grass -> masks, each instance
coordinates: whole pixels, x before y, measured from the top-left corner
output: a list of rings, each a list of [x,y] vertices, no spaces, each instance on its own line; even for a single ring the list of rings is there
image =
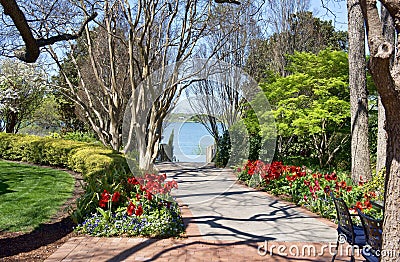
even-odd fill
[[[0,160],[0,231],[16,232],[19,231],[27,232],[36,228],[41,224],[48,221],[59,209],[62,204],[72,195],[74,187],[74,178],[68,173],[63,171],[47,168],[32,166],[31,165],[8,162]]]

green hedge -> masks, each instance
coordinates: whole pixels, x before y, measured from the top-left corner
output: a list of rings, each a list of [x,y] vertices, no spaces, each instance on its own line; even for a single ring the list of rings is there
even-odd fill
[[[34,163],[44,165],[63,167],[82,174],[86,180],[90,177],[100,177],[107,173],[123,173],[128,174],[130,173],[128,165],[123,155],[105,147],[97,144],[52,138],[27,135],[0,133],[0,158],[8,160],[14,160]]]
[[[77,223],[81,221],[88,215],[95,211],[98,204],[98,200],[104,189],[108,189],[121,183],[128,177],[132,175],[124,155],[98,144],[59,139],[60,138],[42,137],[27,135],[0,133],[0,159],[21,161],[44,165],[63,167],[82,174],[85,182],[82,186],[85,192],[77,201],[77,206],[72,215],[73,220]]]

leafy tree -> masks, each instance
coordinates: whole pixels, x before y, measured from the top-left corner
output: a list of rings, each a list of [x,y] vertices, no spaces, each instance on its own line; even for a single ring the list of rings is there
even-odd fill
[[[348,66],[346,52],[327,49],[316,54],[301,52],[288,57],[290,63],[287,69],[292,74],[285,77],[277,77],[273,82],[260,85],[271,104],[275,118],[277,122],[278,138],[277,152],[280,157],[307,155],[317,158],[321,167],[332,164],[335,157],[348,141],[350,136],[349,131],[349,116]]]
[[[7,59],[0,62],[0,117],[1,123],[0,127],[8,133],[17,133],[21,127],[22,123],[30,119],[35,111],[40,105],[47,87],[48,86],[46,74],[38,67],[33,65],[29,65],[22,62]]]
[[[54,96],[53,95],[49,95],[44,98],[44,99],[41,105],[34,113],[33,117],[36,124],[44,129],[54,131],[58,130],[61,126],[60,115],[57,109],[57,101],[56,101]]]
[[[249,58],[247,62],[247,70],[252,77],[259,81],[266,81],[275,74],[282,75],[286,75],[291,73],[285,70],[288,63],[287,56],[293,54],[295,51],[316,53],[329,47],[333,50],[347,50],[347,33],[342,31],[336,31],[331,21],[324,21],[313,16],[312,12],[305,11],[296,13],[287,16],[287,26],[286,30],[276,31],[266,39],[262,39],[256,40],[250,52]]]
[[[59,114],[57,101],[56,101],[54,96],[48,93],[43,99],[40,105],[33,113],[31,119],[26,122],[27,126],[20,130],[21,133],[26,133],[38,135],[49,135],[50,133],[59,132],[62,126],[61,116]]]

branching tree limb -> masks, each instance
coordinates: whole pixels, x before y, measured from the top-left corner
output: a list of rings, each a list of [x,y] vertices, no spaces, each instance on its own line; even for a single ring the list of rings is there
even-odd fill
[[[76,39],[81,36],[84,30],[85,26],[97,16],[97,13],[94,13],[85,20],[80,29],[77,33],[73,34],[62,34],[54,36],[44,39],[35,39],[31,28],[23,12],[20,8],[15,0],[0,0],[0,4],[3,6],[4,12],[6,15],[10,16],[13,22],[20,34],[25,44],[25,48],[22,49],[15,52],[15,56],[19,59],[25,62],[30,63],[34,63],[38,59],[40,52],[40,47],[50,45],[60,41],[63,41]]]

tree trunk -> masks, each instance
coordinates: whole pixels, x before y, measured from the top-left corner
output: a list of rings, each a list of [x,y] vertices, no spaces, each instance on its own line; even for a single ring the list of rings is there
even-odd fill
[[[387,138],[387,134],[385,130],[385,125],[386,119],[385,114],[385,110],[383,106],[381,100],[381,98],[378,94],[378,120],[377,141],[377,150],[376,155],[377,153],[376,168],[376,174],[378,174],[381,170],[385,168],[386,160],[386,152]]]
[[[364,21],[359,0],[347,0],[348,12],[348,21],[349,49],[348,53],[349,59],[349,80],[350,94],[351,116],[351,175],[353,180],[357,185],[361,177],[363,180],[371,178],[370,156],[369,152],[368,133],[368,104],[366,84],[366,71],[365,48],[364,44],[365,40],[364,25]]]
[[[397,252],[396,257],[382,256],[380,261],[397,261],[400,248],[400,153],[400,127],[398,115],[400,111],[400,61],[394,55],[394,45],[383,37],[383,27],[375,0],[360,0],[361,2],[368,38],[368,44],[371,56],[369,63],[369,69],[381,98],[385,110],[386,120],[385,129],[387,133],[385,191],[385,207],[383,229],[383,239],[382,250]],[[394,0],[382,0],[381,3],[385,5],[391,16],[396,21],[400,20],[400,9],[399,2]],[[400,32],[400,23],[395,23],[396,32]],[[392,68],[392,70],[390,70],[393,57],[395,57]]]
[[[400,150],[400,126],[398,123],[400,108],[400,104],[397,97],[393,97],[389,106],[386,106],[386,131],[388,136],[387,145],[387,158],[386,163],[387,173],[385,181],[385,209],[383,231],[383,250],[390,251],[397,251],[396,256],[399,256],[400,244],[400,234],[399,236],[400,227],[400,161],[398,153]],[[382,257],[382,261],[394,261],[399,258]]]
[[[16,129],[18,122],[18,113],[9,111],[8,116],[6,122],[6,133],[17,133],[17,127]]]
[[[387,135],[385,129],[385,120],[386,122],[385,114],[385,110],[382,104],[381,99],[379,94],[378,96],[378,123],[377,146],[377,152],[376,171],[377,175],[385,166],[386,158],[386,153]],[[381,16],[383,28],[383,34],[387,41],[393,44],[395,43],[395,35],[394,22],[387,9],[382,5],[381,8]]]
[[[144,147],[139,149],[139,169],[143,171],[148,172],[152,169],[153,162],[151,160],[150,155],[147,149],[147,148]]]

